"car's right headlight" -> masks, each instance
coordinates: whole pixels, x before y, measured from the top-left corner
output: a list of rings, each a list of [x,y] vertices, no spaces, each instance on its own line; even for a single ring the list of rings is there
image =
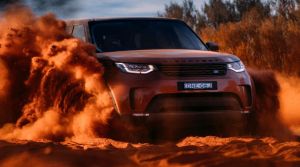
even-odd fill
[[[237,61],[237,62],[228,63],[227,65],[228,69],[229,69],[236,72],[244,72],[245,70],[245,66],[244,65],[241,61]]]
[[[146,74],[150,73],[155,70],[155,69],[154,65],[149,64],[145,64],[129,63],[115,63],[118,68],[122,71],[127,73],[138,74]]]

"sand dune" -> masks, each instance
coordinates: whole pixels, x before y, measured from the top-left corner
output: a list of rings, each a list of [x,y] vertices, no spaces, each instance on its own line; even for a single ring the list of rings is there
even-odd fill
[[[188,137],[177,143],[171,143],[155,145],[146,143],[142,144],[135,144],[115,141],[110,139],[95,139],[83,142],[74,141],[56,142],[58,143],[43,141],[34,142],[32,141],[0,141],[0,167],[17,166],[44,166],[61,166],[65,167],[70,166],[279,166],[300,166],[300,143],[295,141],[281,142],[273,138],[241,138],[233,137],[229,138],[209,137]]]

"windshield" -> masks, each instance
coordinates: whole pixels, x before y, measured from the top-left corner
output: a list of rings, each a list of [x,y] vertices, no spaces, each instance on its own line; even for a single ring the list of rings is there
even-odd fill
[[[207,50],[205,46],[192,30],[185,24],[179,21],[165,20],[111,20],[109,21],[99,21],[89,22],[90,30],[93,43],[95,44],[99,52],[108,52],[117,51],[134,50],[157,49],[182,49],[203,50]]]

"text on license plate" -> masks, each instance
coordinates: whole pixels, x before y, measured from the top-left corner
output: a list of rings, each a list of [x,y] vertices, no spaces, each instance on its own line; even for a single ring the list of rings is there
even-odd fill
[[[181,90],[213,90],[217,89],[217,82],[213,81],[209,81],[211,82],[179,82],[178,85],[178,89]]]

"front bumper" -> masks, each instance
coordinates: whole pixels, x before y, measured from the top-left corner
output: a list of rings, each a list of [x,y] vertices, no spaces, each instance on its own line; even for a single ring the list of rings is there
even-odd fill
[[[210,103],[210,106],[215,106],[217,104],[233,104],[227,109],[235,110],[246,113],[250,111],[252,107],[254,98],[253,97],[253,92],[251,79],[247,72],[237,73],[229,70],[225,76],[199,77],[172,77],[166,76],[158,72],[154,72],[146,75],[142,75],[130,74],[121,72],[117,69],[111,68],[112,70],[106,73],[105,77],[114,102],[116,111],[121,115],[129,115],[141,113],[150,113],[161,112],[160,109],[154,111],[156,107],[164,108],[164,105],[174,104],[178,104],[178,102],[191,97],[199,95],[202,99],[194,102],[195,104],[199,104],[198,108],[203,109],[210,107],[205,105]],[[178,90],[177,83],[185,81],[191,82],[196,81],[217,81],[218,86],[217,90],[202,90],[182,91]],[[176,108],[182,111],[189,110],[185,106],[180,106]],[[214,110],[222,110],[222,106],[220,106]],[[161,103],[162,100],[155,100],[158,99],[164,99],[163,106]],[[215,96],[220,98],[213,98],[211,95]],[[192,100],[187,100],[184,104]],[[171,97],[171,100],[165,97]],[[174,105],[169,108],[174,108]],[[223,109],[227,110],[225,106]],[[233,98],[226,98],[231,97]]]

